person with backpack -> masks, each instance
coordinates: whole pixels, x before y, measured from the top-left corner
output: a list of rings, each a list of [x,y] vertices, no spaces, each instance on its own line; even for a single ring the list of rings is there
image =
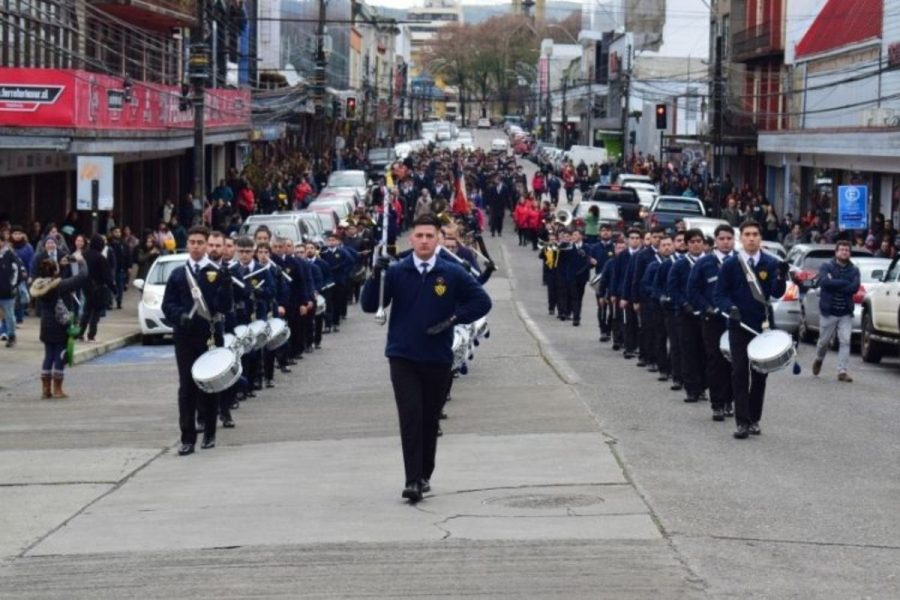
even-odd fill
[[[24,266],[11,246],[8,239],[8,232],[4,229],[0,234],[0,307],[3,313],[2,321],[3,325],[2,329],[7,338],[6,347],[11,348],[16,344],[16,327],[15,308],[20,285],[28,276]]]

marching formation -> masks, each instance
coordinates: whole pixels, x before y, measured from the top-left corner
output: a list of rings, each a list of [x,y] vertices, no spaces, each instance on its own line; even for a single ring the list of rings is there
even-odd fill
[[[540,253],[550,315],[580,326],[582,297],[587,282],[595,292],[601,344],[612,341],[612,349],[654,375],[660,383],[669,382],[671,391],[685,391],[684,403],[710,402],[713,420],[720,422],[733,415],[736,422],[735,438],[743,439],[752,434],[759,435],[767,374],[790,365],[796,356],[791,336],[772,328],[770,301],[784,294],[789,265],[761,250],[762,231],[758,222],[746,221],[740,227],[740,251],[735,251],[734,229],[726,224],[718,227],[710,240],[697,228],[670,234],[662,227],[643,228],[633,227],[614,237],[609,226],[601,226],[597,243],[585,244],[581,230],[556,221],[548,223]]]

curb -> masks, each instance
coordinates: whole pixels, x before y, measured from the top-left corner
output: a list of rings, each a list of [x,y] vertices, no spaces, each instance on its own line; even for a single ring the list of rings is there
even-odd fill
[[[80,350],[76,350],[73,360],[73,366],[83,363],[117,349],[140,342],[142,335],[138,332],[119,337],[107,342],[86,347]]]

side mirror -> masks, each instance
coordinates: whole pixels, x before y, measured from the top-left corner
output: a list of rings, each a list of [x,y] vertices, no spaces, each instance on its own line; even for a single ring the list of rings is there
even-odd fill
[[[145,284],[145,280],[141,279],[135,279],[132,283],[137,290],[143,291]]]

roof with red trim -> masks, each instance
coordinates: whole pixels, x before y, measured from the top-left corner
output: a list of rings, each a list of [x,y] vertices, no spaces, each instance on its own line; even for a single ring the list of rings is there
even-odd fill
[[[795,47],[795,56],[800,57],[818,54],[862,41],[871,38],[880,38],[882,34],[883,6],[884,0],[828,0],[802,39]]]

